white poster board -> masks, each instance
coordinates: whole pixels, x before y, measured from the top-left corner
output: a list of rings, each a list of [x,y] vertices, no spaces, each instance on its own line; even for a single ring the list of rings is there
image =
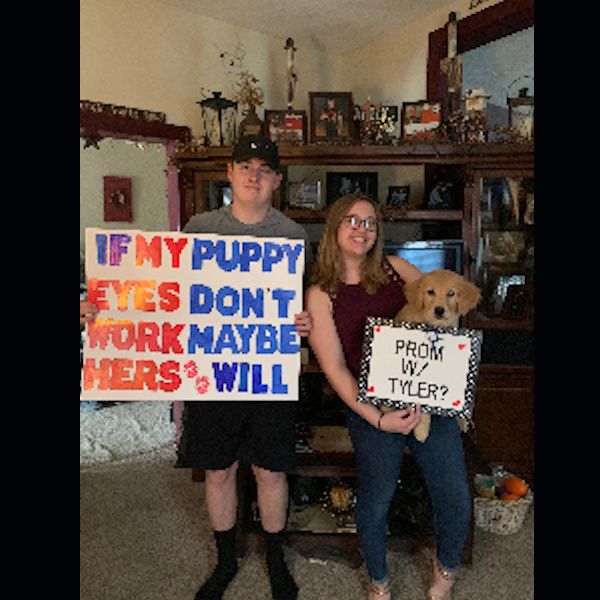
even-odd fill
[[[359,401],[399,408],[420,404],[423,412],[452,416],[472,417],[475,384],[481,353],[482,332],[455,328],[435,328],[429,325],[403,322],[395,326],[393,320],[369,317],[365,326],[365,334],[359,382]]]
[[[108,230],[89,228],[86,232],[86,274],[89,299],[101,309],[94,322],[88,323],[85,338],[80,400],[297,400],[300,365],[300,339],[295,328],[293,315],[302,311],[302,283],[304,267],[304,240],[129,230]]]

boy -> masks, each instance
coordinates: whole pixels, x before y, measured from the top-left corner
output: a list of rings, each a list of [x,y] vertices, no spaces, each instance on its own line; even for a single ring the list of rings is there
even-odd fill
[[[240,458],[251,465],[256,480],[258,504],[266,542],[268,570],[273,600],[296,600],[298,589],[284,562],[282,540],[288,510],[288,486],[286,473],[295,466],[295,403],[288,401],[204,401],[186,402],[183,415],[183,432],[178,450],[180,466],[205,469],[206,503],[217,546],[218,563],[213,573],[196,594],[196,600],[219,600],[238,570],[235,552],[235,535],[237,504],[236,474]],[[304,229],[272,206],[273,192],[279,188],[282,178],[279,168],[279,158],[276,144],[260,135],[248,135],[240,138],[233,149],[232,162],[227,165],[227,176],[232,188],[232,205],[193,216],[182,230],[187,233],[212,233],[224,235],[249,235],[257,237],[282,237],[305,240],[305,257],[311,248]],[[294,315],[298,334],[306,336],[311,328],[311,319],[307,312]]]

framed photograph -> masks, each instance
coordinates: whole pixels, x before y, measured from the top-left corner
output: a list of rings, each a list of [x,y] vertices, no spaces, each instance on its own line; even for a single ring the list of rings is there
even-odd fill
[[[207,180],[207,209],[211,210],[230,205],[232,201],[232,191],[230,182],[226,180],[215,180]]]
[[[439,210],[442,209],[454,209],[462,207],[462,195],[464,188],[464,173],[461,169],[451,165],[425,165],[425,183],[423,208]]]
[[[417,101],[419,102],[405,102],[402,104],[401,121],[401,134],[403,139],[421,139],[425,140],[432,139],[435,135],[435,130],[441,125],[441,103],[437,102]]]
[[[368,196],[376,201],[378,200],[378,192],[377,188],[378,182],[378,176],[377,172],[327,172],[326,177],[326,195],[327,205],[331,204],[338,198],[350,194],[363,194]]]
[[[524,231],[508,231],[485,231],[483,237],[483,261],[487,263],[517,263],[521,260],[526,249]]]
[[[386,202],[387,205],[393,207],[397,208],[405,206],[408,206],[409,197],[410,189],[410,185],[406,185],[402,186],[388,186],[388,194]]]
[[[132,178],[124,177],[104,176],[104,221],[107,222],[119,221],[124,222],[133,222],[132,205]]]
[[[310,119],[311,123],[310,142],[351,141],[354,135],[353,124],[354,105],[351,92],[309,92]]]
[[[291,111],[283,110],[265,110],[264,117],[264,134],[272,141],[278,143],[286,143],[305,144],[307,140],[307,120],[306,111],[302,110],[295,110]]]
[[[287,191],[287,198],[289,207],[300,208],[318,209],[322,207],[321,185],[321,181],[303,181],[299,182],[288,182]]]

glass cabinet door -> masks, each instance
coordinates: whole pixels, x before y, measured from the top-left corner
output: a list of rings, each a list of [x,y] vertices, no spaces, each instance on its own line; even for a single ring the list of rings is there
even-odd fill
[[[474,281],[482,291],[482,300],[469,319],[470,326],[486,328],[529,329],[533,328],[534,250],[534,181],[533,172],[482,174],[474,178],[475,190],[473,214],[475,260],[474,265]]]

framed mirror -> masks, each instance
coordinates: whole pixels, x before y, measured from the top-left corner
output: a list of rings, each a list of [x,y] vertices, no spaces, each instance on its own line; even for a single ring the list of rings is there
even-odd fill
[[[457,53],[462,54],[479,47],[530,27],[534,26],[534,0],[504,0],[504,1],[467,17],[458,20],[457,31],[458,42],[457,47]],[[447,107],[449,100],[447,80],[440,67],[440,61],[447,56],[448,50],[447,28],[445,26],[430,33],[427,70],[427,100],[432,101],[438,101],[442,103],[442,107]]]

